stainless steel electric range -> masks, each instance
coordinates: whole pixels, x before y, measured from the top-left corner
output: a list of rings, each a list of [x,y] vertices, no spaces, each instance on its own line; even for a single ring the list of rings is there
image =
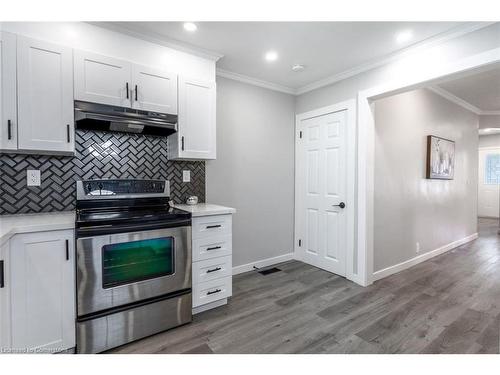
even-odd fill
[[[76,246],[77,262],[77,353],[98,353],[191,321],[192,298],[191,293],[191,214],[171,207],[169,203],[169,182],[162,180],[90,180],[77,182]]]

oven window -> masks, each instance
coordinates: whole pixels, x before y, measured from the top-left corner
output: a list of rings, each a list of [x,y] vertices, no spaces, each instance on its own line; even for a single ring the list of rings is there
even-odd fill
[[[174,273],[174,237],[159,238],[112,244],[103,246],[102,250],[103,278],[103,288],[107,288],[172,274]]]

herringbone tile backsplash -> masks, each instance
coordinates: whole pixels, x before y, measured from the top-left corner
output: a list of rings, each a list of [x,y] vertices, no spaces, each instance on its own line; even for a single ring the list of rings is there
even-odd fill
[[[205,163],[201,161],[169,161],[167,157],[167,139],[162,137],[99,132],[78,130],[76,134],[76,152],[74,157],[7,154],[0,154],[0,215],[9,214],[75,210],[75,181],[83,179],[110,178],[170,179],[171,197],[176,203],[183,202],[188,195],[197,195],[201,202],[205,202]],[[27,169],[37,169],[41,171],[42,187],[27,187],[26,174]],[[191,170],[191,183],[182,183],[182,170]]]

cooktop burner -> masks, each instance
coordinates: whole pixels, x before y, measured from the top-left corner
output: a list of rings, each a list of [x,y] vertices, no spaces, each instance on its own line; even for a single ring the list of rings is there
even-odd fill
[[[148,229],[152,229],[175,226],[180,224],[185,225],[191,220],[191,213],[170,206],[169,191],[169,182],[165,180],[110,179],[108,180],[93,180],[77,181],[76,225],[77,233],[80,237],[84,235],[127,232]]]

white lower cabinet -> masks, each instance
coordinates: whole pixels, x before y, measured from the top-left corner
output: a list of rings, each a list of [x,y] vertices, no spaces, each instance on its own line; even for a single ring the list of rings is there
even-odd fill
[[[227,298],[232,295],[232,214],[226,214],[224,215],[214,215],[193,217],[192,224],[193,229],[192,233],[193,265],[193,313],[197,313],[227,303]]]
[[[5,352],[52,353],[59,352],[75,347],[75,289],[74,230],[54,231],[18,234],[11,238],[2,253],[4,284],[0,290],[1,332],[1,350]]]

